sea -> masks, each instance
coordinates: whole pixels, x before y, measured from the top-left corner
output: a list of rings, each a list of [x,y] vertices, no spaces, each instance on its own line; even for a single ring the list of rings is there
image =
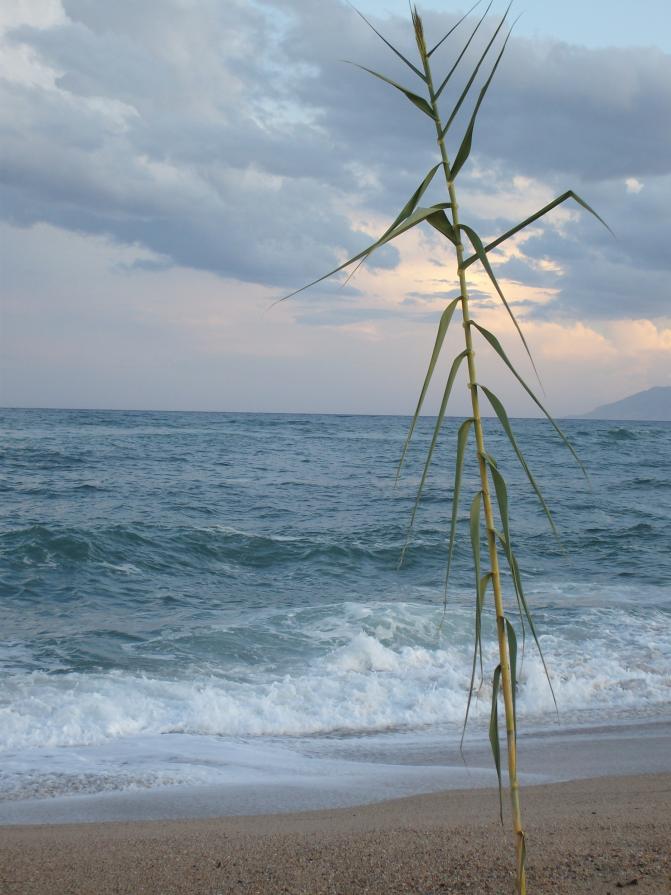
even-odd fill
[[[409,524],[435,419],[421,418],[400,477],[396,471],[410,420],[402,416],[379,416],[7,409],[0,411],[0,823],[250,812],[350,804],[454,786],[491,785],[496,779],[488,738],[496,647],[492,609],[483,609],[483,664],[477,663],[468,726],[463,728],[473,665],[475,587],[469,528],[470,501],[480,485],[472,457],[464,471],[452,573],[445,591],[447,544],[452,505],[457,419],[446,419],[412,529]],[[530,630],[524,640],[509,575],[503,576],[507,606],[519,640],[517,707],[523,782],[669,768],[671,717],[671,423],[567,420],[560,423],[587,469],[586,477],[545,420],[515,419],[512,427],[556,521],[556,538],[498,421],[485,420],[487,446],[508,481],[512,539],[554,696]]]

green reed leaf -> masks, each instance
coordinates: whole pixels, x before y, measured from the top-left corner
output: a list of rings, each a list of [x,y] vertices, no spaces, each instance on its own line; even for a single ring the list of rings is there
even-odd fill
[[[490,1],[483,15],[478,21],[467,42],[450,70],[435,93],[435,99],[438,100],[444,89],[447,85],[470,45],[481,25],[484,21],[493,3],[493,0]],[[449,31],[447,36],[449,36]]]
[[[414,211],[417,206],[419,201],[430,184],[437,170],[442,165],[442,161],[432,168],[404,206],[396,218],[383,234],[381,238],[385,237]],[[368,256],[364,256],[349,274],[343,284],[343,288],[349,283],[359,269],[365,262]]]
[[[493,580],[493,573],[489,572],[477,582],[475,621],[474,645],[470,680],[465,714],[460,742],[460,752],[463,752],[463,747],[475,685],[475,676],[479,658],[480,670],[480,686],[482,685],[483,675],[482,650],[482,612],[488,584]]]
[[[517,597],[521,604],[523,612],[532,634],[539,655],[552,697],[556,713],[559,715],[558,705],[548,668],[543,651],[541,647],[535,624],[523,591],[521,574],[517,560],[509,543],[506,543],[500,535],[499,540],[503,546],[504,550],[512,576]]]
[[[428,217],[426,221],[442,234],[452,243],[456,246],[457,242],[457,237],[454,229],[451,223],[448,219],[445,211],[438,211]]]
[[[479,596],[479,584],[481,577],[480,535],[480,522],[482,498],[482,492],[478,491],[474,497],[471,505],[470,516],[470,534],[473,556],[476,586],[476,591]]]
[[[481,0],[478,0],[456,23],[441,39],[427,54],[427,58],[430,58],[431,56],[442,44],[459,26],[473,11],[480,4]]]
[[[574,448],[562,430],[521,376],[517,371],[507,356],[498,339],[489,331],[474,321],[471,321],[471,325],[475,327],[484,337],[504,362],[548,420],[558,434],[564,444],[571,453],[587,480],[590,481],[587,472]]]
[[[271,307],[286,300],[327,279],[360,259],[367,257],[380,247],[407,231],[436,213],[450,207],[450,203],[438,203],[427,208],[418,208],[401,223],[395,227],[392,231],[388,231],[380,238],[363,250],[337,267],[313,281],[273,302]]]
[[[426,191],[442,162],[439,162],[429,171],[423,180],[408,200],[396,218],[383,235],[383,237],[387,235],[397,226],[411,214],[413,213],[422,197]]]
[[[446,610],[448,586],[456,534],[460,492],[464,458],[471,427],[474,422],[474,418],[467,418],[460,426],[458,431],[454,481],[452,499],[452,509],[449,539],[447,564],[445,582],[445,591],[444,608]]]
[[[522,342],[538,379],[540,380],[530,349],[526,341],[525,337],[513,312],[507,301],[495,275],[485,251],[482,241],[476,231],[466,225],[460,225],[460,229],[466,233],[472,244],[478,258],[481,262],[504,305],[515,327]]]
[[[484,455],[492,475],[503,533],[496,533],[499,540],[506,551],[511,547],[510,534],[507,489],[504,477],[498,469],[495,459],[489,454]],[[523,603],[520,596],[521,584],[519,588],[511,567],[511,574],[513,581],[522,634],[522,647],[523,655],[526,639]]]
[[[447,305],[441,316],[431,357],[415,411],[403,447],[396,474],[396,484],[399,479],[402,467],[417,421],[443,345],[445,337],[460,298],[459,296]]]
[[[482,491],[478,491],[473,498],[470,511],[470,539],[473,557],[475,576],[476,599],[475,604],[475,631],[472,672],[462,733],[460,749],[463,743],[472,700],[473,688],[478,655],[481,651],[481,612],[483,599],[483,578],[481,574],[480,535],[480,526],[482,499]]]
[[[503,427],[509,440],[548,519],[553,532],[558,539],[559,536],[553,518],[537,483],[516,440],[506,411],[500,400],[489,390],[483,386],[478,386],[483,390]]]
[[[449,373],[430,445],[427,454],[424,467],[412,512],[405,544],[401,553],[399,565],[402,565],[417,511],[437,441],[444,419],[447,406],[451,392],[460,364],[467,355],[467,351],[463,350],[454,360]]]
[[[504,53],[512,31],[512,28],[506,37],[489,76],[481,90],[461,144],[451,168],[451,179],[454,180],[470,155],[472,144],[473,131],[478,112]]]
[[[491,47],[495,41],[508,15],[513,0],[511,0],[501,20],[492,37],[486,47],[454,108],[451,113],[445,126],[440,135],[443,139],[459,111],[468,94],[481,66],[485,59]]]
[[[509,658],[511,677],[514,728],[515,740],[517,737],[517,721],[516,708],[517,686],[517,637],[513,626],[507,617],[505,619],[505,625],[507,634]]]
[[[501,767],[501,758],[499,738],[498,719],[498,697],[500,685],[501,673],[501,665],[498,665],[494,672],[492,683],[492,700],[489,729],[489,738],[497,774],[498,784],[500,815],[501,822],[503,825],[503,809],[502,790]]]
[[[354,62],[349,63],[376,77],[392,86],[404,94],[413,104],[427,115],[433,120],[435,120],[433,109],[427,100],[410,90],[404,87],[388,77],[364,66]]]
[[[601,216],[584,200],[572,190],[568,190],[560,196],[526,219],[500,236],[495,240],[484,247],[484,252],[487,253],[496,248],[511,236],[520,231],[549,212],[568,199],[571,198],[590,213],[606,227],[610,233],[614,236],[613,231]],[[462,269],[466,269],[480,257],[477,253],[463,262]]]
[[[355,11],[374,32],[408,67],[424,81],[426,80],[425,75],[412,63],[378,31],[360,10],[359,10],[350,3],[351,8]]]

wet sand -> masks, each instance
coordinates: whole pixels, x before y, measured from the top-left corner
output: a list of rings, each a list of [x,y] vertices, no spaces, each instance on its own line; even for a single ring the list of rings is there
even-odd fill
[[[182,820],[0,827],[0,891],[5,895],[109,895],[215,895],[219,893],[294,893],[304,895],[366,893],[370,895],[472,893],[513,893],[512,839],[498,821],[497,793],[490,790],[455,790],[359,807],[297,813]],[[527,833],[529,893],[613,895],[627,891],[660,895],[671,893],[671,773],[603,778],[527,787],[522,795]]]

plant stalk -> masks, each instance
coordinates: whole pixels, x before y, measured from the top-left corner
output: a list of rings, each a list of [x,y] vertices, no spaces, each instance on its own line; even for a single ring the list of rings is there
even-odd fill
[[[451,207],[452,222],[457,240],[456,248],[460,289],[460,298],[467,355],[468,383],[471,399],[485,519],[496,616],[501,676],[501,685],[504,701],[507,742],[508,771],[513,823],[515,835],[517,866],[517,895],[526,895],[525,846],[525,836],[522,824],[519,783],[517,773],[516,737],[513,697],[513,685],[510,665],[499,561],[496,543],[496,533],[487,466],[483,425],[480,411],[475,356],[472,339],[468,284],[464,267],[464,251],[459,228],[458,206],[454,182],[451,178],[449,164],[440,115],[434,89],[429,61],[420,22],[416,30],[417,43],[422,60],[435,121],[437,136]]]

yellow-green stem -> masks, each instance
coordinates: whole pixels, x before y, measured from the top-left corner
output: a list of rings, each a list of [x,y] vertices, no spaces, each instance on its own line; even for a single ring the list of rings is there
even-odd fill
[[[459,228],[458,207],[454,183],[450,176],[450,170],[440,116],[434,91],[430,67],[423,36],[419,32],[417,41],[422,59],[435,120],[436,129],[451,206],[452,222],[456,237],[456,248],[468,371],[468,387],[470,391],[480,476],[497,625],[498,641],[501,670],[501,688],[504,700],[507,742],[508,767],[512,814],[516,843],[517,871],[517,895],[525,895],[526,887],[524,830],[522,824],[517,766],[513,685],[509,657],[499,562],[496,543],[496,532],[490,490],[483,429],[479,403],[475,357],[472,340],[468,285],[463,265],[464,251]]]

